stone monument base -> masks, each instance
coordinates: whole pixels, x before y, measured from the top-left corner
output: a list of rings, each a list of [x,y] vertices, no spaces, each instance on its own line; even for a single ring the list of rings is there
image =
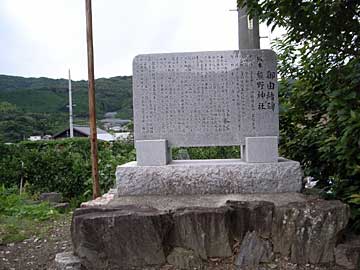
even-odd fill
[[[255,193],[300,192],[302,188],[302,173],[299,162],[288,160],[283,158],[279,158],[279,162],[273,163],[247,163],[237,159],[215,160],[174,160],[170,164],[162,166],[138,166],[136,162],[130,162],[117,167],[116,175],[118,195],[173,195],[218,194],[251,193]]]
[[[112,193],[84,205],[74,212],[71,230],[74,252],[83,267],[89,270],[115,269],[124,270],[135,269],[139,270],[208,269],[233,269],[240,270],[249,269],[335,269],[335,254],[344,229],[349,219],[349,207],[339,201],[326,201],[313,196],[305,196],[299,193],[286,193],[270,194],[261,194],[197,195],[175,196],[127,196],[111,199]],[[281,260],[287,263],[285,268],[280,265]],[[289,267],[290,262],[294,267]]]

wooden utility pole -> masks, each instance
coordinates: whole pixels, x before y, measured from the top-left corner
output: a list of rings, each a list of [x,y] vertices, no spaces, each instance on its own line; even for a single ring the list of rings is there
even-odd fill
[[[89,107],[90,136],[91,148],[92,176],[93,184],[93,199],[94,199],[100,196],[99,178],[98,169],[98,160],[97,137],[96,117],[95,100],[95,92],[94,69],[93,41],[92,20],[92,13],[91,0],[86,0],[86,19],[87,41],[87,46],[88,68],[88,85]]]

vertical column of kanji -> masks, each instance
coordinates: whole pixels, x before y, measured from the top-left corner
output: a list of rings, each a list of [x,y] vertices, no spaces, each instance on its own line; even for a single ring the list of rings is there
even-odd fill
[[[219,60],[220,70],[223,75],[224,81],[225,81],[224,85],[225,89],[225,93],[223,101],[224,103],[224,108],[223,125],[223,129],[224,135],[228,136],[231,132],[231,104],[232,98],[231,87],[231,83],[229,79],[229,73],[227,69],[227,62],[225,57],[222,53]]]
[[[233,136],[237,138],[241,137],[240,133],[241,131],[241,119],[239,118],[240,110],[240,92],[238,78],[238,74],[233,68],[233,64],[231,60],[232,55],[226,54],[225,57],[224,67],[227,73],[228,87],[229,92],[230,120],[230,131]],[[233,139],[236,140],[238,139]]]
[[[264,105],[264,99],[266,95],[265,93],[266,91],[266,84],[264,76],[264,60],[262,56],[258,54],[255,58],[254,68],[253,72],[254,77],[255,101],[256,112],[254,112],[256,116],[256,136],[260,136],[263,135],[261,129],[264,117],[264,116],[267,113],[263,110],[267,110],[266,109]]]
[[[148,122],[146,118],[147,114],[146,108],[147,110],[148,94],[148,90],[147,70],[147,66],[144,58],[138,57],[134,64],[134,93],[136,99],[140,99],[140,104],[134,104],[134,107],[138,107],[137,111],[140,124],[140,130],[141,134],[148,134],[148,129],[147,124]],[[139,123],[135,123],[136,126]]]
[[[254,87],[256,90],[256,136],[277,136],[278,122],[277,88],[276,75],[276,63],[272,52],[266,52],[261,55],[256,56],[254,75],[255,75]]]
[[[253,59],[252,54],[247,51],[241,53],[238,60],[240,76],[241,76],[241,113],[242,133],[244,137],[250,137],[255,136],[256,132],[256,123],[255,100],[255,93],[253,85],[254,78],[253,77],[253,73],[251,69],[253,64]]]

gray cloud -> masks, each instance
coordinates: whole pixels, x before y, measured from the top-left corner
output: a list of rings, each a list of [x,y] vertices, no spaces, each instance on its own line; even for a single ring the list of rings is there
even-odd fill
[[[236,6],[235,0],[183,0],[179,1],[163,0],[93,0],[94,47],[95,53],[95,71],[96,77],[107,77],[121,75],[131,75],[131,64],[134,56],[141,53],[237,49],[237,14],[228,10]],[[43,76],[55,78],[66,77],[67,69],[71,68],[74,79],[87,79],[84,0],[0,0],[0,74],[7,74],[38,77]]]

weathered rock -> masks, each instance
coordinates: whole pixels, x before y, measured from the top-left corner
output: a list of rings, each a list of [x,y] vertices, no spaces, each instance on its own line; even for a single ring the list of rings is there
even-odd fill
[[[72,252],[62,252],[64,253],[60,253],[56,254],[55,259],[55,266],[57,270],[81,270],[82,268],[81,263],[79,258],[75,256]]]
[[[253,232],[248,232],[245,236],[241,244],[240,248],[239,253],[236,257],[235,262],[237,269],[256,269],[260,263],[265,263],[270,262],[273,256],[272,247],[269,241],[261,239],[254,230]]]
[[[72,237],[75,254],[80,258],[82,263],[88,270],[95,269],[131,269],[135,267],[159,266],[165,263],[164,243],[164,239],[168,232],[171,224],[169,215],[151,208],[141,208],[133,206],[129,206],[115,209],[99,208],[85,208],[76,210],[73,217],[72,228]]]
[[[176,267],[177,269],[196,270],[202,269],[202,260],[191,250],[184,249],[182,248],[176,247],[172,251],[167,258],[167,262],[172,265]]]
[[[259,202],[253,202],[249,205],[251,216],[250,214],[249,231],[256,231],[260,237],[265,238],[270,238],[271,234],[271,230],[273,218],[273,214],[275,206],[274,204],[270,202],[261,201]]]
[[[60,193],[55,192],[52,192],[48,193],[44,193],[40,194],[39,199],[41,201],[46,201],[52,203],[60,203],[62,200],[62,194]]]
[[[61,212],[63,212],[67,210],[68,208],[69,210],[70,204],[66,202],[63,203],[58,203],[54,205],[54,208],[60,211]]]
[[[272,230],[272,240],[275,252],[279,252],[283,257],[290,257],[291,262],[302,264],[313,263],[311,264],[326,263],[330,263],[334,261],[334,250],[336,242],[340,232],[345,228],[349,218],[349,207],[339,201],[312,200],[305,202],[296,202],[275,208]]]
[[[110,189],[108,192],[97,198],[90,201],[85,202],[81,203],[81,208],[90,207],[100,207],[105,206],[111,202],[116,196],[117,190],[115,189]]]
[[[221,207],[217,208],[187,208],[178,210],[173,214],[174,224],[174,228],[172,234],[173,241],[175,246],[182,247],[192,250],[203,259],[207,259],[209,257],[227,257],[232,255],[231,246],[229,236],[229,231],[230,219],[229,208],[225,207]]]
[[[256,231],[261,237],[265,238],[269,238],[271,235],[272,220],[273,212],[275,207],[274,203],[263,201],[256,201],[246,202],[232,201],[230,200],[225,203],[231,208],[231,229],[233,237],[239,241],[241,241],[246,233],[249,231]]]
[[[335,254],[336,264],[350,270],[356,270],[360,269],[360,237],[355,238],[353,235],[354,239],[349,240],[344,243],[340,244],[336,247]]]
[[[304,265],[310,263],[314,265],[321,263],[331,266],[334,262],[334,249],[338,239],[346,225],[349,217],[349,207],[338,201],[326,201],[298,194],[261,194],[237,195],[170,196],[162,197],[152,196],[120,197],[102,207],[90,207],[77,209],[74,214],[72,226],[72,235],[75,253],[80,259],[82,264],[89,269],[160,269],[166,262],[165,258],[180,267],[196,264],[197,259],[192,260],[192,255],[204,260],[211,258],[218,260],[229,259],[235,252],[238,267],[252,267],[260,262],[259,269],[266,269],[265,262],[270,260],[272,252],[281,258],[290,258],[287,263]],[[354,257],[347,255],[349,260]]]

